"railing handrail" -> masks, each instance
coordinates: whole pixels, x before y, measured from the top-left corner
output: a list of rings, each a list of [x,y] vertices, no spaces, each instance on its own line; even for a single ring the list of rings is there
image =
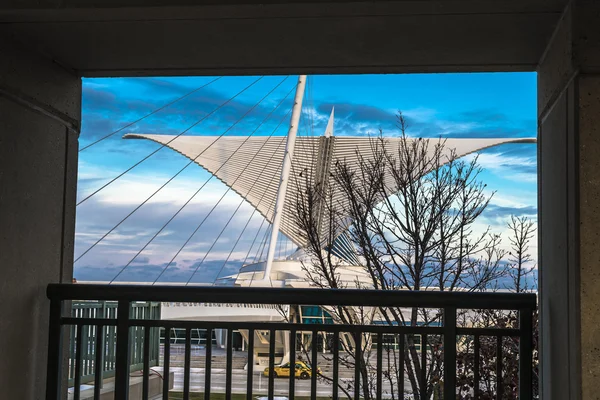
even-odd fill
[[[277,304],[349,306],[400,307],[477,309],[502,309],[507,310],[536,309],[536,295],[532,293],[465,292],[451,291],[453,292],[395,290],[389,291],[353,289],[283,288],[178,286],[117,285],[83,284],[49,284],[47,288],[47,297],[51,300],[108,300],[178,302],[240,303],[253,304]]]

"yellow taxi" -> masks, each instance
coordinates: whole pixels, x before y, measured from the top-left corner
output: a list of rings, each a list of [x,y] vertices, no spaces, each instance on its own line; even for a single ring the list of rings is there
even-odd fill
[[[312,375],[312,368],[306,363],[298,360],[295,364],[295,377],[302,379],[309,379]],[[274,367],[273,375],[275,378],[280,377],[290,377],[290,362],[279,366]],[[263,371],[264,376],[269,376],[269,368],[265,368],[264,373]],[[321,374],[321,370],[317,367],[317,374]]]

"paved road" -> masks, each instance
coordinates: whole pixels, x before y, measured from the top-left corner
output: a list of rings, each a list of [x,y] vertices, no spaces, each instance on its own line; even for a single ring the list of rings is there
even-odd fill
[[[232,393],[246,393],[247,385],[247,372],[243,370],[232,370]],[[190,392],[204,392],[205,374],[204,368],[191,368]],[[212,369],[211,374],[211,392],[218,393],[224,393],[226,379],[225,370]],[[261,372],[255,372],[253,380],[253,394],[267,394],[268,390],[268,378],[263,376]],[[280,395],[287,396],[289,387],[289,378],[275,378],[274,383],[275,395]],[[296,388],[295,394],[299,396],[310,396],[311,380],[296,380],[295,388]],[[177,367],[170,368],[174,373],[174,391],[183,391],[183,368]],[[317,383],[317,396],[332,396],[332,385],[326,382],[321,381]],[[354,379],[343,378],[342,380],[352,387]],[[162,372],[162,367],[153,367],[154,370]],[[384,382],[384,392],[390,387]],[[405,382],[405,387],[409,388],[409,383]]]

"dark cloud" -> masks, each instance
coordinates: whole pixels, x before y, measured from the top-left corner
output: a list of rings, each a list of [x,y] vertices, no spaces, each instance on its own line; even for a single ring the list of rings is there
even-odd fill
[[[111,266],[96,266],[88,265],[75,267],[74,276],[78,281],[110,281],[115,277],[117,273],[122,272],[115,281],[117,282],[152,282],[159,278],[157,283],[166,282],[176,282],[178,283],[190,281],[190,283],[213,283],[219,278],[223,278],[234,274],[238,272],[242,265],[242,261],[213,260],[201,262],[198,260],[192,266],[185,268],[178,268],[174,262],[167,268],[167,264],[162,264],[130,265],[124,269],[125,265]]]
[[[138,264],[149,264],[150,262],[150,258],[146,256],[147,257],[139,256],[135,259],[135,263]]]
[[[355,121],[368,122],[375,122],[385,124],[385,123],[394,122],[396,118],[395,114],[377,107],[362,104],[344,103],[338,103],[334,104],[330,103],[322,103],[317,106],[318,112],[328,116],[333,108],[335,107],[335,116],[344,119],[350,119]]]
[[[175,92],[177,94],[182,95],[189,92],[194,89],[188,86],[179,84],[171,80],[166,80],[158,78],[145,78],[141,79],[135,79],[129,80],[136,84],[147,88],[149,92],[154,93],[158,91],[162,92],[169,91]]]
[[[267,100],[275,98],[276,102],[266,101],[256,106],[255,102],[267,94],[281,79],[277,81],[269,81],[252,92],[251,101],[236,99],[230,100],[230,96],[210,87],[207,87],[143,120],[102,142],[102,149],[117,151],[125,146],[122,135],[129,132],[170,134],[175,135],[186,131],[185,135],[206,134],[218,135],[223,133],[235,123],[235,127],[226,132],[230,135],[250,134],[264,121],[264,125],[255,134],[270,134],[276,125],[287,113],[292,103],[291,95],[273,113],[273,110],[284,95],[279,92],[272,94]],[[144,86],[150,91],[161,93],[161,97],[148,95],[145,99],[133,98],[125,93],[114,94],[110,89],[84,84],[83,95],[83,121],[80,139],[83,145],[107,135],[175,99],[179,95],[192,90],[170,82],[150,78],[135,80],[136,84]],[[178,92],[171,97],[164,98],[165,88],[170,92]],[[151,148],[148,144],[138,143],[137,148]],[[286,82],[280,88],[285,89]],[[216,112],[209,114],[221,106]]]
[[[483,214],[484,217],[490,219],[504,219],[508,218],[512,215],[516,216],[520,216],[537,217],[537,207],[533,206],[517,207],[513,207],[501,206],[494,204],[489,204],[485,210]]]

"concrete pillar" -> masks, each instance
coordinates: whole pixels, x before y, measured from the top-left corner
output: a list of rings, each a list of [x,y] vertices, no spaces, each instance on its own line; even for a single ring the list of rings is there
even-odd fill
[[[600,392],[597,388],[600,377],[600,327],[598,320],[600,308],[600,28],[600,2],[574,0],[566,9],[540,62],[538,73],[540,208],[540,261],[542,396],[543,400],[586,399],[600,399]]]
[[[70,282],[72,278],[78,140],[81,98],[81,81],[77,76],[0,31],[0,306],[0,386],[3,399],[43,399],[45,394],[49,302],[44,295],[47,283]]]

